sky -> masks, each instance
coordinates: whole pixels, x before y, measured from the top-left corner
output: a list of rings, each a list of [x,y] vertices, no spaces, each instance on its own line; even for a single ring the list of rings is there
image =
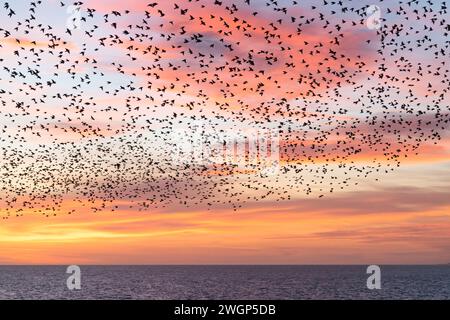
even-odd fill
[[[296,28],[286,23],[277,27],[276,32],[283,41],[268,44],[265,33],[256,28],[224,35],[222,24],[209,16],[226,17],[232,28],[236,27],[227,10],[208,1],[177,1],[193,15],[204,18],[210,28],[172,12],[173,0],[157,4],[167,14],[164,18],[152,15],[151,29],[144,39],[116,43],[108,35],[117,31],[101,17],[115,10],[131,12],[118,20],[119,29],[139,23],[150,1],[84,1],[82,8],[95,8],[99,16],[80,23],[81,30],[72,30],[72,37],[65,33],[71,13],[57,1],[43,0],[45,6],[37,8],[35,14],[61,36],[56,49],[48,49],[49,41],[38,29],[26,34],[23,27],[9,37],[0,37],[0,96],[3,108],[0,114],[2,161],[0,190],[0,264],[373,264],[433,264],[450,263],[450,141],[448,122],[438,125],[433,122],[436,106],[430,109],[439,93],[447,94],[439,107],[448,112],[448,76],[448,62],[444,65],[424,48],[401,52],[406,61],[396,55],[394,46],[381,47],[379,31],[371,29],[353,12],[332,13],[333,7],[323,8],[330,25],[350,26],[353,18],[359,25],[341,29],[340,52],[350,59],[328,59],[335,34],[307,26],[300,37],[290,37]],[[165,159],[173,150],[162,147],[166,141],[163,124],[154,125],[151,133],[142,129],[147,118],[164,119],[192,104],[197,107],[185,113],[184,123],[202,125],[205,121],[189,118],[200,114],[213,120],[206,123],[213,128],[251,130],[252,121],[261,115],[251,108],[266,103],[270,109],[278,105],[267,102],[284,100],[296,106],[327,106],[328,123],[310,115],[319,130],[304,131],[308,142],[316,143],[321,131],[334,126],[334,133],[323,147],[326,156],[309,161],[317,154],[306,146],[301,158],[295,150],[283,149],[280,167],[296,162],[306,167],[300,188],[290,187],[300,174],[292,171],[264,178],[252,178],[252,185],[268,184],[286,192],[282,196],[262,196],[263,192],[239,184],[254,172],[243,170],[225,178],[246,201],[237,209],[224,203],[237,200],[221,190],[206,189],[208,202],[217,200],[217,205],[210,208],[170,201],[144,210],[134,207],[142,195],[132,195],[137,190],[143,190],[148,181],[139,179],[132,169],[150,166],[139,157],[124,164],[130,181],[136,180],[139,189],[123,186],[125,196],[101,204],[101,189],[82,197],[56,183],[52,192],[68,193],[58,201],[58,215],[42,214],[29,205],[14,211],[7,190],[12,185],[27,191],[18,196],[25,204],[36,189],[47,190],[49,168],[63,166],[75,148],[90,148],[75,170],[52,180],[79,179],[81,184],[101,180],[115,160],[115,155],[101,153],[96,144],[109,141],[118,153],[131,141],[144,136],[149,159]],[[379,137],[386,149],[369,147],[364,141],[348,142],[349,148],[361,148],[361,152],[347,154],[338,141],[348,128],[337,125],[362,116],[358,107],[368,108],[373,114],[394,113],[399,109],[424,110],[423,134],[439,130],[440,139],[423,140],[417,149],[408,147],[422,138],[414,127],[414,114],[406,125],[387,121],[396,133]],[[265,76],[280,79],[278,85],[266,78],[256,78],[247,70],[238,78],[224,71],[220,78],[231,85],[225,95],[219,80],[197,83],[188,76],[192,72],[201,74],[205,68],[197,58],[183,63],[186,58],[174,44],[183,46],[174,34],[182,25],[191,35],[204,34],[204,42],[189,45],[191,50],[214,55],[208,65],[209,70],[245,58],[250,48],[260,52],[273,50],[279,55]],[[362,1],[352,6],[360,8],[373,4],[380,6],[386,29],[412,26],[422,31],[428,20],[417,21],[413,10],[403,11],[396,1]],[[47,97],[44,102],[33,101],[36,79],[13,77],[3,67],[41,70],[42,78],[52,79],[59,51],[70,50],[64,67],[74,73],[61,73],[53,86],[41,87],[36,91]],[[307,84],[300,85],[292,78],[327,69],[354,71],[354,77],[339,88],[339,96],[326,95],[336,89],[337,76],[328,85],[316,74],[321,85],[315,91],[324,95],[310,97]],[[269,26],[279,15],[263,2],[252,1],[252,7],[235,0],[241,10],[236,15],[255,26]],[[10,19],[0,0],[0,31],[14,29],[18,20],[27,16],[30,1],[11,2],[17,14]],[[279,7],[286,7],[293,16],[313,17],[316,1],[302,1],[300,6],[279,0]],[[380,83],[378,76],[380,49],[392,84],[372,96],[361,94]],[[148,71],[141,68],[143,64],[156,64],[143,51],[151,51],[162,48],[161,59],[165,65],[180,65],[177,70]],[[273,129],[294,116],[288,112],[269,110],[272,122],[264,127]],[[30,53],[28,60],[21,60],[30,48],[55,52],[38,63]],[[207,180],[192,172],[186,179],[211,184],[222,176],[212,169]],[[448,50],[448,42],[440,32],[428,33],[427,43],[439,43]],[[398,40],[392,35],[384,43],[415,41],[424,35],[411,33]],[[406,70],[419,63],[429,66],[431,72],[418,76]],[[306,47],[321,43],[329,46],[308,56]],[[12,150],[20,150],[23,162],[12,167]],[[196,190],[185,190],[179,196],[195,202]],[[222,37],[237,49],[231,54],[219,44]],[[324,162],[330,162],[325,180],[317,178]],[[304,119],[295,119],[294,133],[305,128]],[[130,91],[113,89],[122,87],[140,87],[129,101]],[[60,91],[75,94],[62,100],[54,97]],[[293,48],[298,55],[290,58],[282,46]],[[92,38],[85,35],[93,25],[100,26]],[[109,95],[98,87],[105,86],[105,78],[111,83]],[[190,85],[185,87],[177,85],[163,93],[178,79]],[[126,112],[125,102],[143,108]],[[384,92],[390,105],[376,103]],[[51,198],[43,198],[41,208],[52,206]],[[19,100],[30,106],[23,113],[17,105]],[[99,48],[97,39],[107,37],[106,46]],[[155,107],[143,111],[150,96]],[[402,148],[400,165],[393,149]],[[163,108],[166,99],[175,101],[171,108]],[[349,105],[343,116],[333,111]],[[308,60],[289,68],[286,62]],[[361,126],[355,134],[376,129]],[[282,138],[290,142],[297,137],[291,133]],[[264,63],[265,52],[257,62],[255,69]],[[169,46],[161,34],[175,39]],[[264,92],[252,90],[263,82]],[[171,20],[173,29],[159,24]],[[358,168],[372,168],[367,175]],[[352,100],[362,103],[352,109]],[[436,3],[432,9],[439,10],[442,4]],[[31,123],[33,130],[23,130]],[[427,4],[419,1],[418,9]],[[88,47],[82,56],[84,42]],[[331,194],[326,188],[334,186]]]

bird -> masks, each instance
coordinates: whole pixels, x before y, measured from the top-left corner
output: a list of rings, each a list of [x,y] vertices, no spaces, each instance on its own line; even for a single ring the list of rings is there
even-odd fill
[[[262,201],[289,201],[300,195],[326,201],[326,197],[370,179],[377,181],[400,166],[409,157],[420,156],[423,146],[439,143],[448,130],[450,120],[449,35],[448,9],[444,1],[424,5],[417,1],[383,1],[385,9],[376,29],[367,28],[367,6],[344,1],[323,1],[320,6],[297,1],[203,0],[168,0],[164,2],[147,2],[135,9],[124,2],[106,7],[94,2],[73,2],[80,14],[67,19],[78,19],[82,28],[70,29],[58,19],[49,22],[44,9],[54,10],[54,14],[66,14],[67,1],[53,4],[25,0],[21,5],[5,2],[1,11],[0,70],[0,177],[2,220],[33,213],[48,217],[88,210],[93,213],[135,210],[146,212],[156,209],[168,212],[189,208],[212,211],[228,208],[236,212]]]

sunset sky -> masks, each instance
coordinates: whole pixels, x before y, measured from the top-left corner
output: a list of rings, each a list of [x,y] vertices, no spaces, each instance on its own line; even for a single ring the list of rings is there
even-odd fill
[[[426,141],[417,150],[403,149],[400,166],[381,150],[361,148],[363,152],[344,158],[348,166],[357,168],[372,165],[380,169],[367,176],[355,174],[350,183],[320,198],[322,185],[317,185],[318,193],[305,194],[302,190],[293,191],[288,187],[296,173],[290,172],[271,182],[287,189],[291,200],[271,198],[246,202],[238,211],[221,205],[208,210],[203,206],[170,205],[139,211],[134,208],[132,197],[114,200],[110,205],[121,209],[95,212],[87,199],[76,201],[68,195],[61,204],[61,214],[48,217],[25,208],[19,216],[8,215],[1,181],[0,232],[0,264],[315,264],[429,264],[450,263],[450,135],[447,127],[441,128],[441,140]],[[127,134],[113,132],[134,117],[126,118],[120,113],[129,93],[121,92],[113,96],[98,92],[98,87],[104,84],[104,79],[92,77],[92,83],[83,87],[83,96],[103,107],[116,105],[118,110],[110,112],[111,122],[88,108],[81,118],[72,110],[62,111],[60,100],[50,99],[44,104],[31,102],[30,87],[32,81],[17,78],[12,80],[2,67],[14,67],[19,59],[13,51],[24,52],[30,48],[48,50],[49,41],[38,32],[26,34],[20,31],[7,38],[0,31],[0,100],[4,101],[0,115],[1,135],[0,148],[6,151],[17,131],[24,140],[14,142],[14,148],[28,150],[61,142],[71,142],[81,147],[99,131],[105,140]],[[119,27],[138,22],[151,1],[86,0],[82,8],[95,8],[100,15],[69,36],[64,32],[69,14],[57,1],[43,1],[45,6],[35,10],[43,24],[51,24],[61,37],[57,51],[69,49],[74,60],[65,62],[67,68],[78,59],[96,59],[100,71],[116,86],[127,86],[131,81],[137,86],[146,86],[148,72],[139,68],[148,56],[142,54],[150,43],[133,42],[109,45],[96,52],[97,45],[94,38],[87,38],[85,32],[94,24],[99,26],[96,39],[111,32],[110,22],[103,25],[101,16],[107,12],[130,10],[131,14],[121,20]],[[240,122],[231,117],[232,111],[238,112],[240,102],[256,105],[271,99],[290,99],[301,98],[313,105],[322,98],[306,97],[307,88],[290,80],[295,74],[330,68],[340,69],[344,60],[326,60],[329,51],[332,47],[308,57],[308,66],[301,64],[291,68],[275,63],[267,74],[280,79],[281,89],[269,81],[247,77],[249,87],[264,81],[265,94],[244,90],[245,86],[229,74],[222,75],[230,84],[232,96],[224,99],[220,86],[209,83],[192,84],[189,88],[174,87],[167,95],[161,97],[159,89],[184,76],[193,70],[202,70],[202,66],[193,63],[176,71],[162,71],[153,88],[134,93],[143,100],[130,102],[136,106],[145,106],[145,95],[155,96],[153,104],[163,103],[166,98],[174,99],[179,111],[188,103],[199,103],[199,89],[210,98],[203,108],[227,116],[230,122],[215,125],[224,126]],[[371,30],[363,24],[351,29],[342,28],[341,53],[352,59],[366,63],[365,72],[352,79],[362,86],[370,86],[379,80],[369,74],[377,72],[376,55],[380,47],[376,30]],[[167,13],[164,19],[175,21],[172,32],[182,24],[190,34],[203,33],[208,35],[208,45],[217,43],[222,25],[208,16],[227,16],[227,11],[217,6],[200,7],[206,0],[197,3],[179,1],[181,7],[190,9],[189,14],[205,17],[205,22],[216,27],[206,30],[204,26],[184,20],[177,15],[170,16],[174,1],[161,1],[160,7]],[[424,74],[413,86],[418,108],[431,101],[428,83],[438,92],[444,92],[443,76],[449,67],[421,49],[408,55],[410,62],[430,63],[430,70],[440,70],[442,75]],[[289,36],[296,27],[279,25],[277,31],[286,46],[301,50],[304,41],[312,44],[333,42],[333,35],[313,28],[306,29],[301,40]],[[237,14],[254,26],[268,26],[277,16],[262,2],[246,9],[242,1],[235,1],[242,10]],[[265,33],[253,30],[253,41],[237,31],[226,39],[240,49],[241,58],[245,58],[245,49],[266,50],[271,48],[264,40]],[[391,99],[403,100],[415,76],[396,70],[398,60],[386,54],[386,65],[390,74],[402,80],[398,94]],[[18,19],[27,17],[28,1],[10,1],[17,15],[9,19],[5,10],[0,11],[0,28],[13,31]],[[413,12],[405,13],[411,20],[387,12],[386,7],[396,8],[395,1],[383,1],[378,4],[387,24],[404,23],[407,27],[414,17]],[[313,168],[331,157],[341,158],[345,155],[339,148],[337,152],[313,163],[304,158],[292,156],[293,150],[286,150],[282,155],[282,165],[297,161]],[[39,122],[33,124],[35,132],[42,133],[38,138],[23,128],[37,115],[43,116],[56,114],[55,125],[49,130],[39,128]],[[50,97],[61,91],[71,91],[76,82],[67,74],[54,85],[37,91]],[[186,57],[163,41],[159,42],[155,32],[155,44],[164,49],[162,60],[176,64]],[[301,1],[302,7],[292,6],[292,1],[278,0],[281,6],[287,6],[293,15],[314,15],[311,7],[318,1]],[[371,97],[358,96],[360,92],[350,86],[342,90],[341,100],[353,101],[359,99],[373,104]],[[210,49],[198,44],[198,50],[210,50],[211,54],[225,53],[223,57],[211,63],[211,69],[235,58],[216,47]],[[51,77],[53,66],[59,59],[56,55],[40,63],[42,75]],[[332,25],[355,18],[350,12],[327,16]],[[77,64],[73,72],[78,76],[92,71],[89,63]],[[19,114],[17,101],[28,101],[31,105],[27,115]],[[150,116],[164,118],[174,111],[159,109]],[[218,101],[230,103],[230,110],[213,109]],[[336,174],[343,179],[353,174],[340,169],[336,162]],[[412,141],[421,137],[405,130],[401,136]],[[437,32],[428,34],[434,42],[445,41]],[[133,46],[135,61],[126,56],[129,46]],[[32,67],[36,65],[31,58],[18,67]],[[78,55],[84,42],[89,48],[85,56]],[[358,118],[359,109],[352,110],[345,117]],[[260,196],[257,191],[245,190],[249,198]],[[0,154],[1,164],[11,156],[5,151]],[[93,118],[92,127],[87,129],[82,122]],[[226,200],[226,195],[211,192],[217,199]],[[350,70],[356,69],[355,63],[349,62],[344,67]],[[334,114],[330,111],[331,121],[344,121]],[[374,2],[359,0],[358,8]],[[25,177],[24,184],[32,185],[33,177]],[[392,138],[392,148],[397,148],[393,137],[385,136],[386,141]],[[318,92],[335,89],[321,86]],[[113,61],[122,64],[120,73]],[[374,113],[383,108],[374,104]],[[6,166],[0,172],[5,178]],[[155,146],[163,141],[152,140]],[[300,53],[295,59],[304,59]],[[315,178],[306,174],[306,180]],[[274,119],[280,115],[273,111]],[[68,117],[75,120],[69,124]]]

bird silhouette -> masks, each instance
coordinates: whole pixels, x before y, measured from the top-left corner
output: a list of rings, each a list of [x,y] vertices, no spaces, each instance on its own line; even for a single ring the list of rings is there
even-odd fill
[[[0,131],[0,169],[1,205],[4,210],[3,220],[29,212],[49,216],[87,210],[94,212],[129,210],[182,210],[189,207],[209,210],[228,208],[237,211],[248,203],[259,201],[287,201],[300,194],[319,198],[352,187],[369,178],[377,179],[399,167],[404,159],[418,155],[424,145],[439,143],[448,130],[450,117],[449,94],[449,24],[447,2],[382,1],[384,16],[375,30],[367,28],[368,6],[360,3],[324,0],[314,5],[298,1],[202,0],[168,0],[131,8],[125,3],[108,9],[95,3],[78,1],[61,1],[51,8],[58,14],[67,14],[66,7],[74,6],[80,15],[67,17],[69,23],[79,19],[80,28],[71,28],[57,19],[49,22],[42,1],[4,2],[0,17],[4,22],[0,30]]]

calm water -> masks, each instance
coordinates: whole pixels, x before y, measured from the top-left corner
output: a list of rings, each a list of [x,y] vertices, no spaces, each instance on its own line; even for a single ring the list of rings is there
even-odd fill
[[[366,286],[366,266],[82,266],[82,289],[78,291],[69,291],[66,286],[66,266],[0,266],[0,299],[450,299],[450,266],[382,266],[382,290],[368,290]]]

